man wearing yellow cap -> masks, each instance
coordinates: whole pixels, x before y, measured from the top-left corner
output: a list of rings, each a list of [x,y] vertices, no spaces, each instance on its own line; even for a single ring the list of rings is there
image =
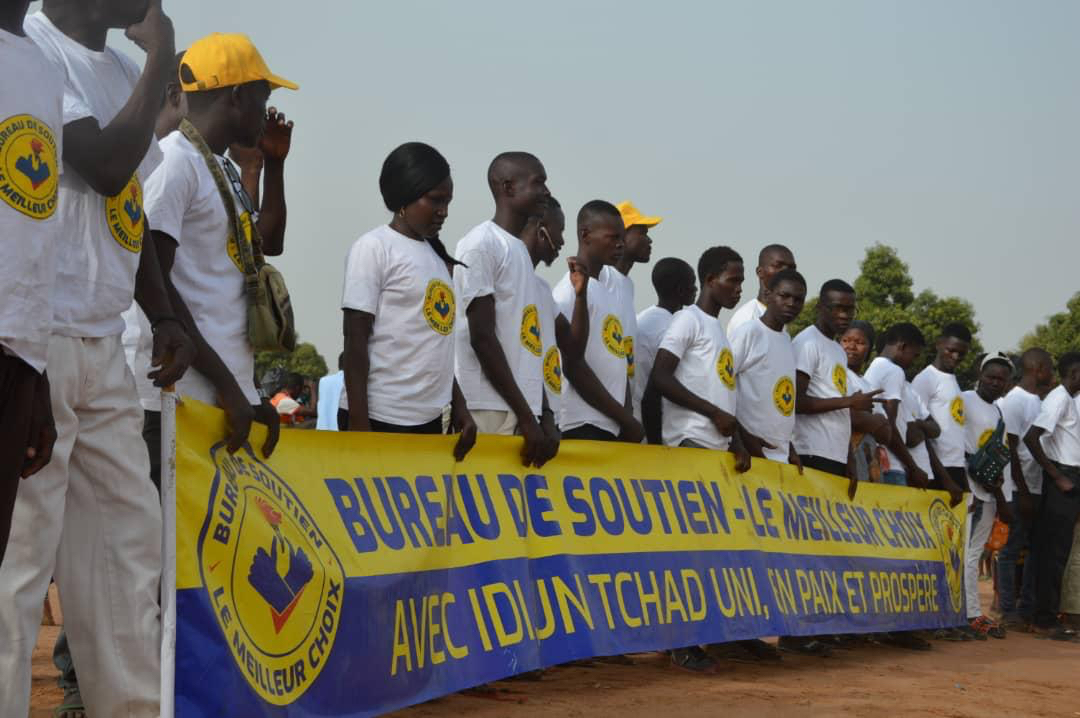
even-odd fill
[[[631,388],[633,412],[638,421],[642,420],[641,403],[648,377],[639,375],[636,369],[635,340],[637,335],[637,328],[634,289],[633,281],[629,277],[629,273],[635,263],[645,263],[650,260],[652,241],[647,231],[661,222],[661,217],[645,216],[630,201],[623,201],[616,205],[626,230],[623,254],[614,265],[604,267],[598,279],[615,294],[620,307],[620,318],[622,322],[627,363],[627,377]]]
[[[272,90],[281,87],[297,90],[297,85],[272,73],[251,41],[244,35],[214,33],[195,42],[186,52],[180,64],[180,82],[188,101],[188,116],[179,129],[160,141],[165,160],[147,183],[147,211],[154,220],[154,236],[163,270],[171,274],[170,287],[199,351],[191,371],[176,387],[181,394],[221,406],[227,416],[228,446],[233,451],[246,441],[253,421],[260,421],[270,428],[261,452],[267,457],[276,445],[279,422],[272,404],[260,398],[254,383],[254,351],[248,337],[244,263],[241,257],[258,237],[268,253],[280,253],[285,227],[283,180],[265,183],[264,204],[273,197],[280,210],[274,217],[260,217],[231,163],[222,156],[232,143],[250,147],[258,146],[268,123],[267,102]],[[229,207],[218,188],[227,185]]]

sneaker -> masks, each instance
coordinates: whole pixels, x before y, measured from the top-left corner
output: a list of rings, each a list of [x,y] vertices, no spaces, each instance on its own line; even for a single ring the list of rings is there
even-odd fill
[[[999,639],[1004,639],[1006,636],[1006,631],[1000,625],[984,615],[971,619],[970,624],[973,629],[992,638]]]
[[[694,673],[716,673],[716,664],[698,645],[685,648],[671,650],[671,664],[677,668]]]
[[[803,655],[820,657],[824,658],[832,656],[832,650],[824,643],[812,637],[781,636],[779,640],[778,645],[779,650]]]

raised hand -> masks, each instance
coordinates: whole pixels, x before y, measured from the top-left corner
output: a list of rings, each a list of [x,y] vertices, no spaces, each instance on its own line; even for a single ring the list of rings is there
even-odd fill
[[[149,0],[148,7],[146,14],[140,22],[130,26],[125,31],[125,36],[149,55],[154,54],[167,58],[170,62],[175,54],[175,36],[172,22],[168,16],[163,12],[161,0]]]
[[[176,383],[184,374],[196,357],[197,349],[185,331],[181,323],[175,320],[167,320],[160,323],[154,331],[151,365],[158,368],[150,372],[148,376],[156,387],[167,387]]]
[[[583,259],[576,257],[568,257],[567,262],[570,273],[570,280],[576,295],[581,296],[586,290],[589,278],[588,271],[588,265]]]
[[[286,120],[284,113],[280,113],[274,107],[270,107],[267,111],[265,128],[259,143],[259,148],[267,161],[274,161],[281,162],[285,160],[291,148],[291,139],[294,123]]]

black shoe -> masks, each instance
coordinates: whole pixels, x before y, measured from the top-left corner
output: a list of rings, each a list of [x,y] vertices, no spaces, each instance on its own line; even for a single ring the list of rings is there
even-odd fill
[[[932,648],[931,644],[912,632],[897,632],[887,634],[881,638],[881,642],[886,645],[912,650],[927,651]]]
[[[716,673],[716,664],[698,645],[685,648],[671,650],[671,661],[673,666],[694,673]]]

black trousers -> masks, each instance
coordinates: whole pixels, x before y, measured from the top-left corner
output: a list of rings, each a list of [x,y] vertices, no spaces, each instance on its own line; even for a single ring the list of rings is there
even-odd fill
[[[372,431],[387,433],[422,434],[442,434],[442,417],[437,417],[431,421],[424,424],[412,426],[396,425],[368,418]],[[339,431],[347,431],[349,423],[349,411],[344,409],[339,409],[337,418]]]
[[[610,432],[591,424],[583,424],[581,426],[562,432],[562,438],[569,439],[603,441],[617,441],[618,437]]]
[[[144,410],[144,424],[142,435],[148,450],[151,470],[150,477],[153,483],[160,493],[161,467],[161,411]]]
[[[39,375],[32,367],[20,359],[0,353],[0,394],[3,398],[0,408],[0,563],[2,563],[11,527],[11,522],[22,470],[26,461],[26,451],[30,436],[30,418]]]
[[[1057,624],[1063,575],[1069,557],[1077,517],[1080,513],[1080,468],[1058,465],[1059,469],[1076,484],[1072,491],[1064,494],[1049,476],[1044,473],[1043,494],[1032,538],[1032,549],[1036,562],[1036,605],[1034,621],[1037,626],[1048,627]]]
[[[847,465],[843,463],[823,457],[811,455],[800,455],[800,460],[803,466],[834,475],[843,478],[847,478]]]

